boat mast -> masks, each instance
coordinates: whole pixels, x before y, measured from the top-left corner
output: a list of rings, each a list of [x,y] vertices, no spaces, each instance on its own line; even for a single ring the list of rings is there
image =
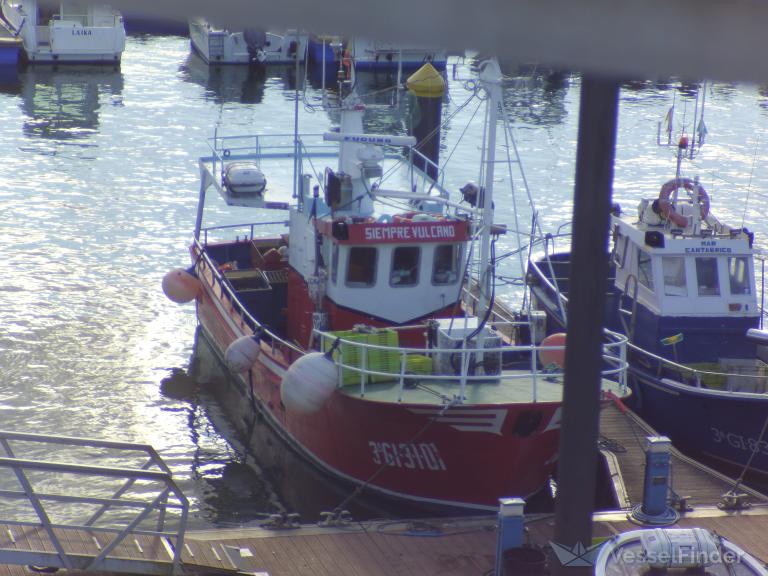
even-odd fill
[[[495,161],[496,131],[498,119],[498,111],[501,101],[501,71],[496,59],[491,59],[482,64],[479,80],[488,95],[487,104],[487,121],[484,166],[484,181],[480,195],[483,210],[480,244],[479,288],[477,307],[477,316],[481,319],[485,317],[488,307],[492,305],[489,299],[491,291],[491,267],[490,254],[491,232],[493,221],[493,186]],[[477,335],[477,348],[482,348],[482,330]]]

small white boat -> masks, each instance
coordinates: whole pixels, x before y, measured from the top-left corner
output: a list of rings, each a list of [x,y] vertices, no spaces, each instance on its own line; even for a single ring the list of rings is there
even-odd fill
[[[447,50],[443,48],[426,46],[404,45],[390,42],[354,37],[349,40],[347,47],[349,56],[354,62],[355,68],[359,70],[395,70],[399,67],[406,69],[417,68],[429,61],[436,69],[441,70],[445,68],[447,63]]]
[[[121,14],[108,5],[64,0],[54,5],[42,3],[37,0],[0,0],[2,15],[16,36],[21,37],[25,58],[31,62],[58,63],[119,63],[125,47],[125,32]]]
[[[308,36],[293,29],[288,29],[283,33],[269,32],[256,28],[245,28],[239,32],[217,27],[203,18],[190,18],[189,23],[189,31],[192,48],[209,64],[283,64],[304,61]]]

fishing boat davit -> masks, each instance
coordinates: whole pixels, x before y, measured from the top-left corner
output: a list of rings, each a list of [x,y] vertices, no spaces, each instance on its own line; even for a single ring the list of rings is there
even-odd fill
[[[494,298],[494,245],[506,228],[493,221],[493,192],[497,125],[501,125],[501,73],[495,60],[482,64],[479,83],[472,83],[470,95],[488,109],[478,184],[468,183],[456,199],[443,185],[446,171],[419,153],[414,137],[364,133],[365,104],[354,91],[340,101],[340,126],[323,134],[254,135],[211,139],[211,155],[200,160],[202,179],[194,240],[191,246],[192,268],[172,270],[163,280],[165,292],[174,302],[195,301],[201,333],[234,375],[231,382],[214,390],[233,424],[251,438],[256,420],[269,426],[289,446],[329,475],[378,494],[421,505],[478,510],[496,510],[499,497],[532,495],[544,486],[556,467],[563,383],[562,346],[518,344],[515,335],[532,334],[535,343],[545,335],[505,310]],[[268,208],[288,215],[277,221],[204,226],[206,193],[212,187],[231,205],[262,218]],[[603,390],[624,396],[624,338],[618,335],[605,345]],[[431,179],[414,164],[433,165],[439,177]]]

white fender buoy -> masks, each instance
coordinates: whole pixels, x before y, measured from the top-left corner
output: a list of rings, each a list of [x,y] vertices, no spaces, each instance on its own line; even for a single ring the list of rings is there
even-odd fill
[[[542,347],[564,347],[561,349],[551,349],[547,350],[543,349],[539,349],[539,358],[541,363],[545,368],[554,365],[560,369],[564,369],[565,362],[566,333],[554,333],[544,338],[539,346]]]
[[[287,409],[302,414],[312,413],[320,410],[333,393],[337,385],[338,372],[334,362],[321,352],[313,352],[304,355],[293,363],[286,372],[281,383],[281,400]]]
[[[189,302],[195,299],[199,294],[201,287],[199,279],[188,271],[182,268],[177,268],[169,272],[163,277],[162,284],[163,293],[172,301],[181,304]]]
[[[231,343],[227,348],[225,352],[225,363],[232,372],[239,373],[249,370],[255,363],[260,353],[260,339],[256,336],[249,335],[240,337]]]

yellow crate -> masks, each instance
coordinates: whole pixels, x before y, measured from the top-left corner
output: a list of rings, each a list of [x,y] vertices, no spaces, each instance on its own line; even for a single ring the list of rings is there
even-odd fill
[[[406,358],[406,372],[410,374],[432,374],[433,366],[432,359],[431,357],[417,354],[409,354]]]
[[[334,336],[338,337],[343,340],[392,348],[392,350],[380,349],[367,349],[366,364],[366,370],[399,374],[399,354],[396,349],[399,345],[399,339],[396,331],[389,329],[374,329],[370,331],[353,330],[329,332]],[[334,360],[338,361],[341,354],[345,366],[362,367],[362,360],[363,348],[343,341],[334,353]],[[342,371],[342,385],[349,385],[359,384],[361,380],[360,372],[345,367]],[[387,376],[379,376],[367,375],[366,381],[383,381],[392,379]],[[328,338],[324,338],[322,347],[324,352],[331,348],[335,340]]]

